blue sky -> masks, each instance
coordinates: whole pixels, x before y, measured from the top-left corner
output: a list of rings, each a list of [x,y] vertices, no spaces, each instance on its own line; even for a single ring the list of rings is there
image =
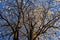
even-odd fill
[[[3,2],[0,2],[0,10],[4,9],[3,8]]]

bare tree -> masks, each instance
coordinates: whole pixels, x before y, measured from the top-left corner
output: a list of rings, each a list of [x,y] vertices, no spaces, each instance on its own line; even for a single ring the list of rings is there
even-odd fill
[[[48,29],[53,28],[55,29],[55,28],[59,28],[59,27],[54,25],[60,19],[60,14],[59,14],[60,12],[57,11],[56,13],[59,13],[55,15],[51,15],[52,11],[50,11],[50,6],[51,6],[50,4],[52,3],[52,0],[51,1],[49,1],[49,3],[48,2],[46,6],[44,4],[40,4],[40,5],[35,4],[36,1],[35,1],[34,0],[32,1],[32,0],[27,0],[26,2],[24,0],[13,0],[13,2],[15,2],[15,5],[13,5],[7,1],[5,1],[8,2],[8,3],[5,4],[6,7],[8,8],[4,10],[0,10],[0,20],[1,20],[0,28],[5,27],[9,30],[10,33],[6,34],[5,35],[1,33],[1,35],[3,37],[7,36],[7,35],[9,35],[9,37],[8,40],[10,40],[11,36],[13,36],[13,40],[24,40],[25,38],[26,40],[41,40],[39,39],[41,36],[44,35],[44,33],[46,33]],[[34,2],[33,1],[34,1]],[[43,2],[42,3],[43,3]],[[9,3],[9,4],[8,3]]]

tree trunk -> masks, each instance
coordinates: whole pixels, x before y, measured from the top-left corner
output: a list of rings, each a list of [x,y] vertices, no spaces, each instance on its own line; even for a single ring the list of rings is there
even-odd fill
[[[32,40],[32,29],[30,32],[30,40]]]
[[[14,34],[14,39],[12,40],[18,40],[18,32],[17,30]]]
[[[32,34],[32,30],[30,30],[30,33],[28,35],[28,40],[32,40],[32,36],[33,38]]]

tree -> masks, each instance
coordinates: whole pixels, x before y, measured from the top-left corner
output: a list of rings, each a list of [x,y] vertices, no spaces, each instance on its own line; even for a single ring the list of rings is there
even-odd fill
[[[56,24],[57,21],[59,21],[60,18],[60,14],[59,14],[60,12],[58,11],[56,13],[59,13],[55,15],[54,14],[50,9],[51,8],[51,5],[53,1],[51,0],[49,2],[43,3],[43,1],[38,1],[41,2],[42,4],[37,5],[36,1],[33,0],[33,1],[32,0],[26,0],[25,2],[24,0],[12,0],[11,2],[13,2],[13,3],[10,3],[9,1],[6,1],[6,2],[9,2],[5,4],[5,7],[8,7],[5,9],[4,10],[0,10],[0,20],[1,20],[0,28],[2,28],[3,27],[4,28],[4,27],[9,30],[9,33],[6,34],[5,33],[3,34],[1,33],[1,35],[2,37],[8,36],[9,35],[9,37],[8,40],[10,40],[11,36],[13,36],[13,40],[24,40],[25,38],[26,40],[41,40],[39,39],[42,35],[44,35],[45,33],[47,33],[47,30],[50,30],[50,29],[55,29],[60,27],[57,26],[53,24]],[[46,4],[46,3],[48,3]],[[47,5],[45,6],[45,5]],[[14,3],[14,4],[13,3]],[[53,13],[53,14],[52,14]],[[54,33],[55,34],[55,33]],[[46,39],[46,38],[45,39]]]

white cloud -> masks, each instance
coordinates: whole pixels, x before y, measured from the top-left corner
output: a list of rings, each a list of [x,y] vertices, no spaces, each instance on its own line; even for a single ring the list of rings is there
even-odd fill
[[[60,1],[60,0],[56,0],[56,1]]]
[[[0,0],[0,4],[1,2],[1,0]]]

